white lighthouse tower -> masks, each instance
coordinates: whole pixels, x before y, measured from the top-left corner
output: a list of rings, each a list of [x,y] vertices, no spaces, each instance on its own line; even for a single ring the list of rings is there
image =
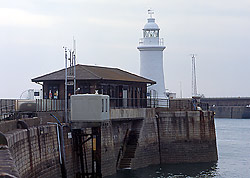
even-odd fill
[[[153,11],[152,10],[148,10],[149,18],[147,19],[148,21],[145,25],[143,29],[143,38],[141,38],[139,42],[139,46],[137,48],[140,52],[140,75],[146,78],[156,81],[156,85],[150,86],[149,88],[149,92],[154,93],[154,95],[158,96],[158,98],[165,98],[165,86],[164,82],[163,63],[163,50],[166,48],[163,43],[163,38],[159,38],[159,33],[160,29],[159,27],[155,22],[155,18],[152,17],[153,13]]]

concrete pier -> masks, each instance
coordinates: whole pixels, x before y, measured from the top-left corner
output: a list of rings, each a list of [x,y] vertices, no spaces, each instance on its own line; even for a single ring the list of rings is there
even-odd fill
[[[111,119],[101,124],[101,172],[103,177],[110,175],[115,174],[117,170],[128,167],[134,169],[145,167],[153,164],[166,163],[184,163],[205,162],[218,161],[217,152],[214,119],[213,113],[209,111],[173,111],[161,110],[154,108],[142,108],[138,109],[111,109]],[[56,126],[50,125],[40,125],[37,123],[45,123],[46,119],[45,113],[39,118],[35,118],[28,124],[28,128],[12,129],[16,127],[16,121],[0,122],[0,125],[5,124],[4,134],[8,143],[6,149],[9,153],[10,159],[13,159],[13,167],[8,168],[17,171],[12,173],[17,177],[56,177],[61,176],[61,173]],[[65,156],[65,164],[67,177],[75,177],[76,173],[80,171],[79,156],[74,147],[74,140],[68,136],[70,129],[64,126]],[[85,166],[88,170],[92,170],[91,159],[91,141],[85,145],[86,157],[83,157]],[[89,133],[92,128],[83,128],[84,133]],[[4,159],[0,153],[0,163]],[[12,131],[5,128],[10,127]]]

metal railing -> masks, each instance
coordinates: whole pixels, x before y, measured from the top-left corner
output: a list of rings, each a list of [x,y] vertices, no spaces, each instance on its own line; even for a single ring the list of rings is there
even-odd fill
[[[199,102],[195,100],[190,98],[185,98],[187,99],[170,99],[169,102],[169,109],[175,111],[187,111],[204,110],[209,110],[209,106],[208,103],[202,102],[199,101]]]
[[[169,101],[168,99],[164,99],[148,98],[111,98],[110,101],[110,108],[148,108],[165,107],[169,107]]]
[[[148,45],[150,45],[151,44],[151,41],[157,42],[158,42],[159,47],[160,46],[164,46],[164,39],[163,38],[153,39],[152,38],[150,42],[150,40],[150,39],[144,38],[140,38],[139,41],[139,46]]]
[[[209,110],[209,106],[207,103],[201,102],[197,103],[193,103],[192,99],[172,99],[170,100],[166,99],[162,99],[150,97],[148,98],[110,98],[110,108],[112,109],[127,108],[154,108],[161,107],[168,108],[171,110],[197,110],[197,106],[198,107],[202,108],[202,110]],[[33,110],[29,112],[43,112],[60,111],[64,111],[65,109],[65,100],[42,99],[41,99],[37,99],[36,102],[36,109],[35,111]],[[0,99],[0,119],[3,119],[8,117],[16,112],[16,100],[10,99]],[[70,106],[70,100],[68,100],[68,111],[72,110],[71,109]],[[25,112],[28,113],[28,111]]]
[[[4,119],[14,112],[15,112],[15,101],[17,100],[11,99],[0,99],[0,119]]]
[[[65,109],[65,103],[64,101],[66,100],[61,100],[45,99],[37,99],[36,102],[36,111],[38,112],[42,112],[59,111],[64,111]],[[69,106],[70,106],[69,102],[68,105]]]
[[[169,105],[169,101],[166,99],[143,98],[142,98],[110,98],[110,108],[147,108],[164,107],[168,107]],[[43,99],[39,99],[37,100],[36,101],[36,111],[39,112],[62,111],[66,110],[65,109],[65,100],[61,100]],[[70,100],[68,100],[68,109],[70,112]]]

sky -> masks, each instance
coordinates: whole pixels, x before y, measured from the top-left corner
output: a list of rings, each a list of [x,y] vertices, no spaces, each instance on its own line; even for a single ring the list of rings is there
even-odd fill
[[[247,77],[250,73],[250,49],[250,0],[212,0],[208,1],[198,0],[130,0],[123,1],[111,0],[22,0],[0,0],[0,49],[1,53],[0,74],[0,98],[19,98],[22,93],[29,89],[37,89],[42,86],[31,82],[30,79],[64,68],[64,54],[63,45],[72,49],[73,37],[76,41],[77,55],[77,63],[100,66],[115,67],[137,74],[140,70],[140,60],[137,48],[139,40],[142,36],[142,28],[146,24],[148,16],[147,11],[150,8],[154,10],[154,16],[160,28],[160,37],[164,38],[164,42],[167,47],[164,51],[164,71],[166,88],[172,92],[176,92],[177,97],[191,97],[192,69],[191,54],[196,54],[196,69],[198,93],[203,94],[207,97],[241,97],[250,96],[250,83]]]

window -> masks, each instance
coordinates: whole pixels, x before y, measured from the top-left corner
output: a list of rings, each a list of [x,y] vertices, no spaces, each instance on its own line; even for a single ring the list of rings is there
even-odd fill
[[[102,99],[102,112],[104,112],[104,99]]]
[[[159,37],[159,30],[145,30],[144,33],[144,37],[146,38],[155,37]]]
[[[58,86],[49,86],[48,89],[48,99],[59,99],[59,93]]]
[[[108,100],[106,98],[106,113],[108,109]]]

